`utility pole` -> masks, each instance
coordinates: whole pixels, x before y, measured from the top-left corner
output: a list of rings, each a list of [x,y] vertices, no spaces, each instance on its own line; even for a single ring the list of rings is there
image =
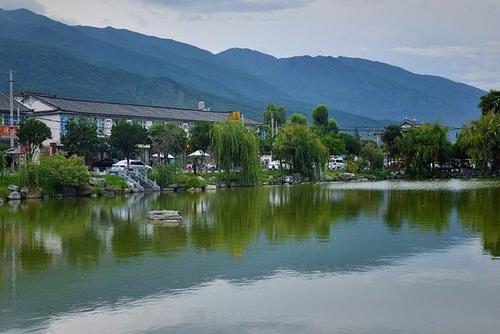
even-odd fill
[[[9,71],[9,76],[10,96],[10,130],[9,128],[10,136],[10,147],[13,148],[14,146],[14,113],[13,92],[13,83],[14,83],[12,70]]]

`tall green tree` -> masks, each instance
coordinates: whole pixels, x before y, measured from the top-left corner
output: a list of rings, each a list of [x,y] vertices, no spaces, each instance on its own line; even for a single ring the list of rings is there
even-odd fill
[[[299,173],[303,176],[313,179],[318,179],[321,170],[324,168],[328,158],[328,150],[323,144],[317,134],[313,132],[310,128],[304,125],[296,124],[288,122],[278,135],[273,145],[273,150],[279,159],[284,160],[290,163],[293,171]]]
[[[97,134],[97,126],[94,120],[86,118],[78,118],[76,119],[70,119],[67,125],[67,132],[62,136],[61,141],[64,146],[64,150],[70,155],[75,155],[89,159],[93,157],[97,152],[98,145],[100,141]]]
[[[192,151],[196,151],[197,150],[208,151],[210,144],[210,131],[211,123],[204,121],[198,121],[200,122],[195,122],[193,126],[190,130],[189,145]]]
[[[368,161],[368,162],[370,169],[378,169],[383,167],[383,151],[377,146],[375,142],[371,141],[366,141],[362,146],[361,151],[361,155],[364,160]]]
[[[361,143],[360,142],[359,137],[358,137],[343,133],[339,134],[341,139],[343,140],[346,151],[347,154],[356,156],[360,154],[361,147]]]
[[[498,114],[500,113],[500,91],[491,90],[489,93],[481,97],[480,100],[478,107],[481,109],[483,115],[485,115],[490,112],[492,112]]]
[[[286,120],[286,111],[284,107],[276,104],[269,104],[267,107],[266,111],[264,111],[263,116],[264,124],[269,126],[269,127],[273,126],[271,124],[271,119],[273,118],[276,126],[281,127],[285,124]]]
[[[389,157],[392,162],[392,159],[396,157],[398,153],[397,145],[397,141],[402,135],[400,126],[396,124],[391,124],[385,128],[381,138],[386,147],[389,154]]]
[[[451,144],[448,138],[448,128],[438,124],[425,124],[418,127],[410,129],[405,132],[403,136],[397,139],[397,143],[398,149],[402,156],[407,166],[412,171],[421,176],[426,171],[434,171],[436,164],[446,162],[449,157],[451,149]]]
[[[168,154],[177,155],[181,153],[186,149],[187,143],[187,136],[184,130],[177,125],[172,123],[157,123],[149,128],[148,133],[150,139],[153,146],[153,150],[157,152],[160,156],[163,155],[168,162]]]
[[[314,108],[312,112],[313,122],[314,125],[322,127],[326,127],[328,124],[329,116],[329,112],[328,107],[325,103]]]
[[[18,131],[18,137],[21,144],[25,147],[27,151],[27,155],[28,159],[31,159],[36,150],[40,148],[45,140],[52,138],[51,130],[46,124],[34,118],[27,118],[20,123]]]
[[[474,160],[484,169],[486,169],[489,161],[491,164],[491,172],[497,172],[500,167],[500,114],[498,113],[490,112],[483,115],[478,119],[467,124],[460,132],[457,144]]]
[[[134,156],[138,150],[138,144],[144,144],[147,140],[147,132],[139,123],[135,122],[128,122],[124,120],[120,120],[113,125],[111,135],[109,139],[109,142],[113,149],[114,149],[127,159],[127,171],[129,164],[130,159]]]
[[[231,171],[235,170],[239,170],[239,178],[241,183],[245,185],[254,185],[257,181],[257,176],[259,168],[259,140],[254,131],[246,127],[240,122],[228,120],[216,123],[211,127],[211,132],[212,152],[216,161],[218,168],[223,170],[225,174],[226,180],[229,180]]]
[[[288,122],[300,125],[306,125],[308,124],[306,116],[300,113],[295,113],[291,115],[288,121]]]

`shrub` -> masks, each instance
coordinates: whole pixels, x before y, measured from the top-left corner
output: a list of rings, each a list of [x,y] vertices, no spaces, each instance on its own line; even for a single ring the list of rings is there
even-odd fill
[[[106,182],[106,187],[115,189],[124,191],[123,190],[128,186],[126,181],[122,178],[116,175],[108,174],[106,175],[98,176],[98,178],[103,178]],[[96,188],[96,192],[99,196],[99,194],[97,191],[97,186]]]
[[[42,156],[38,164],[30,162],[24,165],[20,171],[21,181],[21,185],[31,188],[36,188],[40,187],[47,193],[52,193],[56,191],[60,191],[67,187],[80,187],[88,183],[90,175],[82,159],[76,156],[66,157],[62,152],[51,156]]]
[[[196,176],[189,176],[185,184],[186,188],[202,188],[206,185],[206,181],[203,179]]]
[[[180,169],[176,165],[172,164],[155,164],[152,169],[150,173],[150,178],[154,180],[161,188],[165,188],[169,186],[168,185],[179,182],[180,179],[179,176]]]

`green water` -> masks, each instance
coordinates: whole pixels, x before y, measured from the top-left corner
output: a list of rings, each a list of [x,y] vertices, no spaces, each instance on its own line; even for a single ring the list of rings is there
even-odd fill
[[[500,331],[500,219],[500,182],[440,181],[436,182],[410,182],[345,183],[222,190],[215,193],[181,194],[153,194],[114,198],[37,201],[19,204],[6,204],[0,207],[0,332],[16,333],[322,333],[496,333]],[[184,225],[179,227],[153,226],[145,220],[146,212],[154,209],[176,209],[184,216]]]

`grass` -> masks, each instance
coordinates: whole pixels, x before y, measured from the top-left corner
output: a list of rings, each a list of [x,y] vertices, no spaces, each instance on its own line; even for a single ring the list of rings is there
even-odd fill
[[[106,175],[97,176],[97,177],[105,180],[106,182],[106,186],[110,188],[119,189],[123,191],[127,186],[127,182],[122,178],[118,176],[110,174],[106,174]]]

